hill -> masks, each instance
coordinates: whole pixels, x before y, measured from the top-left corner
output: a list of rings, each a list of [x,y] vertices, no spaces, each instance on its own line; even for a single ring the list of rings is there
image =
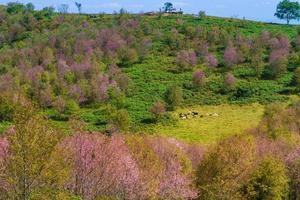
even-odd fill
[[[123,11],[112,15],[102,14],[97,15],[58,13],[48,6],[40,11],[33,10],[33,4],[10,3],[0,8],[0,199],[108,200],[133,199],[202,199],[207,200],[216,199],[287,199],[296,200],[300,198],[299,180],[300,174],[300,102],[298,97],[300,84],[300,27],[241,20],[202,16],[160,14],[151,16],[130,14]]]
[[[201,18],[189,15],[153,16],[127,14],[109,15],[101,14],[97,15],[57,14],[51,10],[35,11],[13,9],[9,14],[3,6],[0,11],[1,21],[0,65],[2,91],[19,91],[38,104],[42,111],[59,126],[68,129],[67,120],[75,116],[86,122],[89,130],[103,130],[118,129],[124,131],[151,131],[153,124],[177,124],[178,118],[167,113],[155,121],[155,115],[148,110],[157,102],[163,102],[167,110],[198,105],[242,104],[257,103],[265,104],[274,101],[283,101],[288,99],[287,95],[299,93],[294,78],[294,71],[300,64],[298,52],[299,46],[298,27],[208,16]],[[166,99],[166,90],[177,86],[182,100],[171,106],[173,99]],[[4,115],[9,111],[1,110],[2,127],[9,124],[10,119]]]

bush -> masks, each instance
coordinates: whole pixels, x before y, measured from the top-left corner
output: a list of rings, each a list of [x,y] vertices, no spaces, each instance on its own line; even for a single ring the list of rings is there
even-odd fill
[[[196,185],[199,190],[199,199],[209,200],[212,199],[240,199],[241,196],[240,191],[243,185],[247,180],[252,168],[253,168],[256,157],[256,146],[254,142],[254,138],[250,137],[240,136],[235,136],[222,141],[218,144],[210,151],[207,154],[202,161],[197,169],[196,174]]]
[[[165,105],[164,104],[160,102],[156,102],[150,109],[149,111],[154,115],[156,121],[160,121],[159,120],[166,111]]]
[[[121,131],[127,131],[129,129],[130,123],[130,118],[127,110],[126,109],[122,109],[117,111],[111,115],[111,124],[116,128]]]
[[[178,65],[179,66],[181,71],[185,71],[192,70],[193,68],[197,63],[197,58],[196,53],[192,50],[181,50],[177,55],[176,61]]]
[[[206,82],[206,76],[204,72],[199,70],[195,72],[194,71],[193,78],[193,83],[197,88],[201,88],[205,86]]]
[[[172,86],[168,88],[165,94],[165,99],[168,105],[168,108],[171,110],[173,110],[182,103],[183,99],[183,95],[182,90],[180,87],[176,86]]]
[[[286,171],[284,163],[281,161],[272,157],[266,157],[259,165],[252,175],[251,179],[245,188],[245,195],[247,199],[254,199],[275,200],[279,200],[286,199],[288,195],[289,183],[289,179],[287,175],[286,176],[287,171]]]
[[[230,73],[227,73],[224,79],[224,83],[226,91],[227,90],[231,90],[235,88],[236,80],[234,76]]]

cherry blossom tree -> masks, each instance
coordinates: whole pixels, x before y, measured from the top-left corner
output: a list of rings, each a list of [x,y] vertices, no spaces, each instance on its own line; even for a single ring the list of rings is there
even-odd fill
[[[109,196],[130,199],[134,199],[138,198],[138,192],[137,188],[139,183],[139,171],[135,162],[130,155],[128,149],[125,144],[123,139],[119,136],[115,136],[111,138],[99,135],[100,134],[86,134],[78,134],[69,138],[64,141],[64,145],[66,145],[70,151],[73,164],[73,172],[68,184],[66,186],[70,190],[76,194],[79,195],[85,199],[94,199],[101,196]]]
[[[225,64],[228,68],[232,68],[234,65],[238,63],[238,55],[236,49],[236,48],[231,45],[230,45],[225,49],[224,56],[224,60]]]
[[[195,72],[194,73],[192,79],[193,79],[193,83],[196,87],[201,88],[205,86],[206,82],[206,76],[204,72],[199,70]]]

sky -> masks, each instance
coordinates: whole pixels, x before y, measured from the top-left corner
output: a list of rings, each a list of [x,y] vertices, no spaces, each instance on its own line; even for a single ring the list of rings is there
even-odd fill
[[[175,7],[179,9],[180,8],[186,13],[192,13],[197,14],[201,10],[205,11],[207,15],[224,17],[245,18],[250,20],[254,20],[268,22],[285,22],[279,20],[274,17],[274,14],[276,7],[280,0],[0,0],[0,4],[5,4],[12,1],[17,1],[21,3],[25,3],[32,2],[38,10],[46,6],[52,6],[57,7],[61,4],[69,4],[69,12],[76,12],[77,10],[75,5],[75,1],[82,3],[82,11],[86,13],[98,13],[102,12],[111,13],[115,11],[118,11],[122,8],[126,9],[127,11],[137,13],[151,11],[156,11],[163,6],[165,1],[172,2]],[[297,21],[293,22],[297,24]]]

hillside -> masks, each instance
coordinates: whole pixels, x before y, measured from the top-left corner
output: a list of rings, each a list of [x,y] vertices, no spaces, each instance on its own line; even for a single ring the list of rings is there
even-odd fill
[[[300,103],[299,99],[300,85],[300,26],[270,24],[252,21],[204,16],[161,14],[149,16],[145,14],[131,14],[124,11],[113,14],[69,14],[65,12],[57,13],[51,6],[38,11],[30,4],[10,3],[0,7],[0,200],[20,199],[29,200],[51,199],[58,200],[106,200],[191,199],[216,200],[223,199],[250,200],[254,199],[295,200],[300,199]]]
[[[12,87],[23,92],[40,106],[42,110],[46,112],[48,116],[63,127],[72,114],[78,116],[87,123],[90,130],[103,130],[110,127],[110,120],[111,108],[115,112],[122,112],[130,118],[125,126],[133,131],[144,131],[153,120],[153,115],[148,111],[155,102],[166,102],[165,95],[167,89],[176,84],[182,91],[183,100],[176,107],[187,107],[195,105],[245,104],[258,102],[264,104],[273,101],[288,99],[285,95],[298,93],[293,80],[293,72],[299,64],[297,34],[297,26],[291,26],[260,23],[256,22],[212,17],[199,18],[187,15],[177,16],[149,16],[124,14],[120,15],[82,15],[70,14],[60,15],[46,11],[5,14],[2,7],[1,16],[1,80],[7,83],[1,90],[6,90]],[[193,85],[193,73],[198,70],[205,74],[205,83],[198,86]],[[232,77],[234,86],[229,89],[224,86],[224,76],[229,73]],[[270,67],[269,56],[272,52],[276,58],[274,62],[282,62]],[[228,61],[224,61],[224,53],[227,49],[229,54]],[[288,51],[287,63],[283,60],[287,57],[283,51]],[[162,119],[168,121],[175,122],[171,119]],[[5,125],[10,120],[3,120]]]
[[[157,101],[165,102],[165,93],[168,87],[176,85],[182,89],[183,100],[179,106],[232,104],[239,103],[245,104],[255,102],[264,103],[287,99],[284,95],[297,93],[297,89],[293,83],[293,72],[299,65],[299,57],[296,50],[298,43],[296,26],[279,25],[212,17],[199,18],[187,15],[162,17],[122,14],[124,15],[84,15],[47,13],[46,11],[5,14],[2,7],[1,36],[1,80],[8,84],[7,79],[15,84],[8,86],[24,92],[33,100],[37,102],[50,118],[56,121],[65,121],[73,114],[87,122],[92,130],[102,130],[110,123],[106,118],[107,109],[122,110],[128,111],[131,120],[129,125],[131,130],[145,130],[145,123],[151,121],[153,115],[149,111],[150,107]],[[269,47],[269,41],[282,43],[290,40],[286,44],[291,57],[288,64],[275,79],[268,70],[269,55],[274,47]],[[232,67],[226,66],[223,56],[227,46],[235,47],[237,55],[228,55],[234,57]],[[205,85],[197,87],[193,86],[192,75],[196,70],[201,70],[205,75]],[[234,89],[225,90],[223,78],[227,73],[233,74],[235,81]],[[115,81],[119,91],[114,94],[108,94],[108,88],[114,88]],[[191,53],[184,53],[178,61],[178,52],[192,49]],[[55,104],[61,103],[71,108],[55,108]],[[260,57],[255,60],[250,58],[254,54]]]

